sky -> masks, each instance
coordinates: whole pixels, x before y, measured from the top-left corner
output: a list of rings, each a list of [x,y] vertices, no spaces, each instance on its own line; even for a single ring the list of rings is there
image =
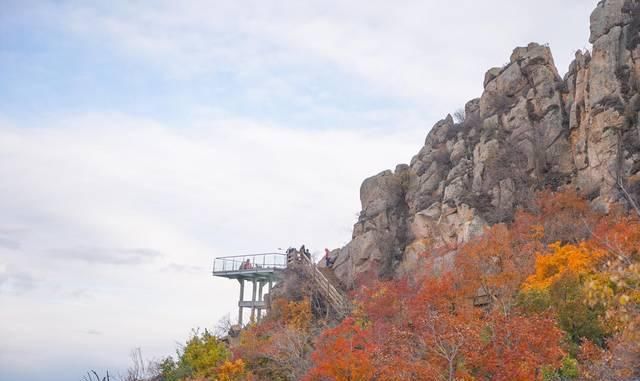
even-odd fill
[[[431,0],[271,1],[23,1],[0,0],[0,346],[0,381],[80,380],[87,370],[125,372],[131,350],[139,347],[147,360],[171,355],[193,328],[214,328],[219,320],[237,311],[238,282],[211,277],[211,267],[215,256],[268,252],[305,243],[314,254],[346,244],[360,208],[358,187],[365,178],[408,161],[419,151],[432,124],[481,94],[485,71],[508,62],[512,49],[532,42],[549,43],[562,76],[577,49],[588,49],[589,15],[598,0],[463,0],[452,2]]]

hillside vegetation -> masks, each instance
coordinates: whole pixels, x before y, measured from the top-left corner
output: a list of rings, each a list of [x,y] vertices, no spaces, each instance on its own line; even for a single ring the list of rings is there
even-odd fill
[[[166,359],[159,380],[305,380],[311,381],[420,380],[633,380],[640,376],[640,222],[637,216],[615,208],[606,214],[593,211],[589,203],[572,192],[539,193],[532,210],[519,210],[511,224],[498,224],[486,229],[482,235],[463,246],[450,269],[432,265],[437,261],[427,261],[410,276],[386,281],[373,280],[359,285],[352,295],[355,308],[348,317],[337,323],[323,314],[316,314],[308,296],[300,295],[297,300],[277,299],[270,317],[245,329],[237,342],[229,347],[208,333],[190,338],[177,360]],[[422,253],[427,257],[444,255],[448,249],[440,247]]]

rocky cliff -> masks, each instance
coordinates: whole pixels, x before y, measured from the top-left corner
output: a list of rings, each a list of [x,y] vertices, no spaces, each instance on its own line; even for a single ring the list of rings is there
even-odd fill
[[[335,251],[336,261],[333,267],[337,277],[348,287],[363,274],[386,277],[411,270],[429,243],[448,249],[449,253],[433,259],[436,265],[445,266],[452,261],[456,247],[482,232],[483,226],[510,220],[518,207],[526,207],[537,189],[573,188],[599,208],[607,208],[612,202],[625,202],[640,195],[640,0],[605,0],[600,2],[591,17],[591,53],[578,51],[564,79],[559,75],[548,47],[534,43],[515,49],[506,67],[489,69],[484,79],[484,93],[466,104],[464,114],[458,112],[455,120],[450,115],[433,126],[422,148],[408,165],[398,165],[394,171],[385,171],[364,181],[360,191],[362,210],[353,231],[352,241],[343,248]]]

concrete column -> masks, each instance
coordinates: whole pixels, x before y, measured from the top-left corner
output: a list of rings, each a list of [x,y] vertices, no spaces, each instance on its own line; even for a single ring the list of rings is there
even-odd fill
[[[251,315],[250,320],[252,323],[255,322],[255,314],[256,306],[255,308],[257,286],[256,281],[254,278],[252,281],[252,298]]]
[[[268,284],[268,293],[270,297],[269,304],[267,307],[267,312],[270,308],[270,307],[272,300],[272,279],[269,279]]]
[[[265,283],[265,282],[261,280],[259,283],[258,301],[260,302],[264,302],[264,297],[263,290]],[[262,311],[262,307],[259,307],[257,311],[257,317],[258,323],[261,319]]]
[[[238,321],[238,323],[241,327],[243,324],[243,308],[241,305],[244,299],[244,280],[242,279],[238,279],[238,280],[240,284],[240,294],[238,306],[239,306]]]

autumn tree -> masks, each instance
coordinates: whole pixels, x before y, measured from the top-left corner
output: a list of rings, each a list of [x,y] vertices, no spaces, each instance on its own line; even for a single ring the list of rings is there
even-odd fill
[[[160,362],[159,366],[162,379],[168,381],[174,381],[183,380],[189,378],[214,379],[216,377],[218,367],[230,358],[231,354],[226,345],[217,337],[206,330],[202,332],[195,330],[186,343],[178,353],[178,359],[174,360],[171,356]]]
[[[491,304],[500,309],[507,316],[515,303],[515,296],[522,283],[530,273],[533,259],[530,253],[520,250],[519,244],[514,238],[513,234],[505,224],[499,224],[485,230],[484,235],[464,246],[460,251],[456,259],[458,283],[470,299],[477,298],[487,298]]]
[[[416,338],[418,353],[418,359],[424,359],[425,363],[421,365],[422,379],[446,380],[450,381],[464,377],[469,376],[469,369],[465,369],[465,362],[470,354],[478,350],[479,340],[479,333],[481,326],[481,311],[475,308],[454,285],[453,276],[447,275],[423,282],[415,296],[411,298],[409,316]]]
[[[226,361],[216,369],[216,374],[215,381],[246,381],[252,379],[246,370],[244,361],[241,359],[237,360],[233,361],[228,360]]]
[[[584,338],[603,346],[606,330],[600,321],[603,314],[602,308],[598,305],[589,306],[586,302],[585,283],[594,276],[597,266],[604,254],[601,250],[592,248],[584,243],[577,245],[555,243],[549,246],[548,251],[537,254],[534,274],[529,277],[523,286],[520,296],[520,305],[529,312],[542,312],[549,308],[556,313],[559,326],[567,333],[569,340],[574,344],[579,346]]]
[[[587,200],[581,197],[573,189],[560,192],[543,191],[537,194],[534,205],[530,213],[536,216],[542,228],[543,237],[542,239],[545,244],[551,244],[557,242],[575,244],[590,238],[593,228],[597,223],[600,217],[593,209]]]
[[[584,342],[581,348],[579,359],[581,364],[581,380],[588,381],[634,381],[640,379],[640,341],[633,339],[628,336],[620,335],[615,335],[607,344],[607,348],[603,348],[588,341]]]
[[[375,347],[370,338],[368,328],[357,322],[352,318],[347,318],[336,327],[325,331],[319,339],[312,357],[315,365],[303,380],[310,381],[322,381],[326,380],[339,381],[367,381],[373,379],[375,368],[373,362],[373,355],[376,351]]]
[[[543,376],[543,369],[548,368],[555,369],[560,367],[565,354],[561,347],[563,334],[557,326],[552,317],[544,315],[525,316],[517,313],[506,316],[501,313],[494,312],[488,316],[480,337],[482,344],[477,352],[468,354],[468,365],[474,369],[474,374],[482,379],[499,380],[540,380]]]
[[[636,340],[640,340],[640,221],[637,217],[625,216],[615,216],[602,221],[593,232],[593,237],[589,243],[593,249],[603,252],[600,272],[588,283],[588,294],[590,305],[600,304],[606,306],[606,313],[608,321],[617,332],[627,330],[628,334],[634,335]]]
[[[312,339],[318,333],[313,330],[311,305],[309,299],[305,299],[298,301],[288,301],[284,299],[278,299],[273,302],[271,314],[259,324],[252,325],[244,329],[240,337],[240,343],[233,349],[236,357],[244,359],[248,368],[258,379],[271,380],[296,380],[304,375],[310,366],[310,354],[312,350]]]
[[[427,263],[404,279],[362,282],[354,293],[353,312],[341,322],[326,322],[313,312],[318,307],[300,292],[293,300],[275,300],[269,318],[244,330],[234,354],[245,361],[248,374],[255,373],[257,380],[357,381],[372,380],[570,380],[579,376],[587,380],[630,380],[640,376],[640,339],[637,328],[640,324],[640,277],[639,273],[640,223],[613,208],[606,215],[594,212],[575,192],[542,192],[530,209],[517,211],[513,223],[495,225],[485,230],[484,234],[461,247],[440,247],[448,253],[455,250],[455,265],[435,272]],[[323,323],[329,326],[318,335]]]

